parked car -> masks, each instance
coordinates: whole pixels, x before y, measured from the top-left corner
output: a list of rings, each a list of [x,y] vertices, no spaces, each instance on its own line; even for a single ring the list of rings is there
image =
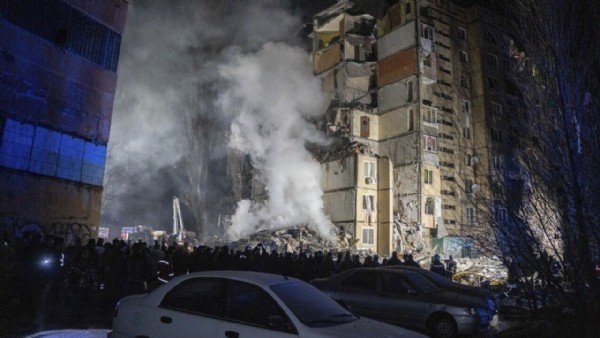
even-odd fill
[[[422,334],[370,319],[358,317],[345,309],[316,288],[301,280],[280,275],[243,271],[206,271],[179,276],[164,284],[149,293],[125,297],[119,301],[114,314],[112,329],[108,334],[108,338],[135,337],[338,337],[424,337]]]
[[[489,312],[487,302],[480,297],[473,296],[442,289],[418,272],[402,269],[370,268],[354,268],[328,278],[312,280],[310,283],[323,291],[351,312],[358,315],[383,321],[394,325],[425,330],[435,337],[453,337],[464,334],[475,335],[481,335],[488,331],[492,317]]]
[[[495,315],[497,312],[497,307],[496,298],[492,292],[484,288],[475,286],[462,284],[455,282],[436,273],[426,269],[416,267],[401,265],[382,266],[382,268],[402,269],[416,272],[424,276],[437,286],[444,290],[463,294],[476,297],[481,297],[487,304],[488,311],[491,316]]]

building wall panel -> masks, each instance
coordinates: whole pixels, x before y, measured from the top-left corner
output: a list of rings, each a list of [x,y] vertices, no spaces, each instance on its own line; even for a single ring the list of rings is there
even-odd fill
[[[323,196],[323,201],[324,209],[333,223],[346,222],[356,219],[355,205],[356,203],[356,189],[349,189],[347,190],[341,190],[329,192],[325,192]]]
[[[412,133],[404,136],[393,138],[380,142],[379,154],[383,156],[387,156],[395,165],[400,164],[418,162],[418,156],[419,142],[418,133]]]
[[[0,168],[0,209],[1,221],[6,220],[9,214],[11,219],[10,225],[0,221],[0,226],[11,232],[20,226],[30,223],[38,224],[45,229],[51,229],[52,225],[63,224],[76,224],[90,228],[98,226],[100,221],[101,195],[102,187],[75,185],[67,181],[53,179],[40,176],[35,176]]]
[[[397,81],[417,73],[417,57],[415,48],[411,48],[406,50],[399,52],[379,61],[377,68],[377,83],[379,88],[383,87],[396,81]]]
[[[416,46],[415,24],[408,24],[394,30],[389,33],[378,39],[377,45],[378,51],[378,58],[381,60],[398,52],[405,49]]]
[[[314,53],[314,66],[313,70],[315,74],[319,74],[333,67],[338,64],[341,60],[341,52],[340,45],[336,44],[324,50]]]

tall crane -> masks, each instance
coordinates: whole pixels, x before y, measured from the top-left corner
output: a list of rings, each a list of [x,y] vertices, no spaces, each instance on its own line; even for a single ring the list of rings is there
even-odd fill
[[[178,197],[174,196],[173,199],[173,234],[178,242],[183,241],[185,232],[182,216],[181,217],[180,201]]]

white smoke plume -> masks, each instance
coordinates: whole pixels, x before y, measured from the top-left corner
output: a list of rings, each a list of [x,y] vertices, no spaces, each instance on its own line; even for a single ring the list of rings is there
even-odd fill
[[[320,91],[320,81],[312,74],[309,56],[302,49],[281,43],[266,43],[258,52],[251,54],[236,53],[227,65],[219,67],[219,73],[228,83],[228,88],[221,97],[220,102],[223,111],[236,114],[231,128],[230,147],[250,156],[253,164],[264,184],[269,198],[263,202],[240,201],[227,235],[232,239],[241,238],[261,230],[277,230],[302,225],[308,225],[326,240],[335,241],[335,231],[323,210],[320,165],[305,148],[307,142],[326,144],[325,136],[304,119],[309,117],[321,115],[325,107],[325,98]]]

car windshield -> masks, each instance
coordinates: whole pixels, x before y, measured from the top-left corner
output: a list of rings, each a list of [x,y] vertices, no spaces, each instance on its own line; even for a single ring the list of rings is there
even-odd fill
[[[322,292],[309,284],[297,282],[290,282],[269,286],[302,323],[310,327],[321,327],[338,325],[355,321],[359,318],[352,314]]]
[[[409,281],[412,286],[420,290],[425,293],[439,292],[440,288],[427,278],[419,273],[411,271],[404,271],[404,274]]]

